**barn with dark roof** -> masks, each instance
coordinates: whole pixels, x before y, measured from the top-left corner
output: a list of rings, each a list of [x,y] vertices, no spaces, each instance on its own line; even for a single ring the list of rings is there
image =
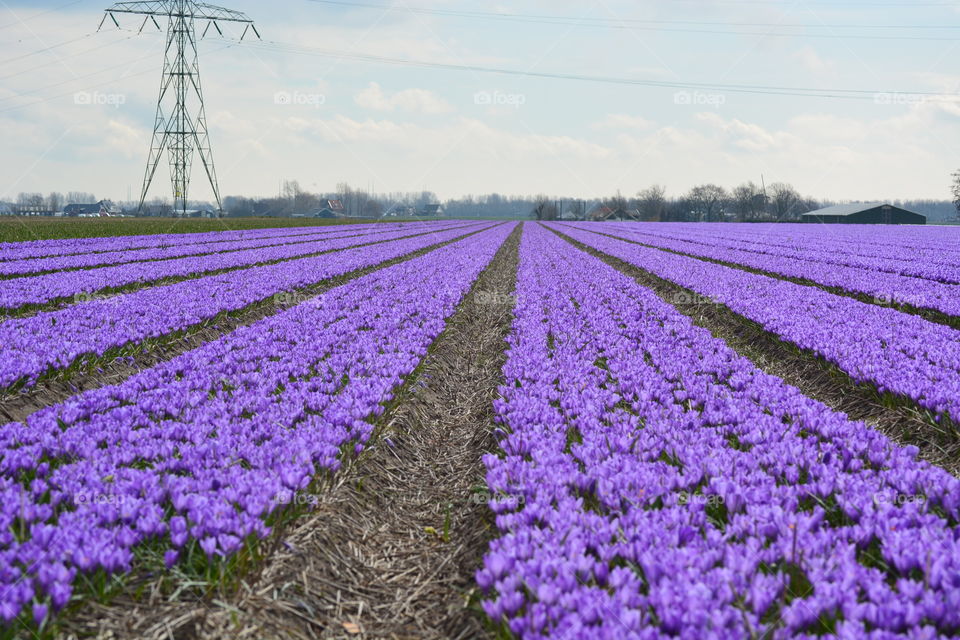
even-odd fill
[[[927,221],[927,216],[882,202],[873,203],[854,203],[833,206],[804,214],[801,219],[807,223],[834,224],[879,224],[902,225],[925,225]]]

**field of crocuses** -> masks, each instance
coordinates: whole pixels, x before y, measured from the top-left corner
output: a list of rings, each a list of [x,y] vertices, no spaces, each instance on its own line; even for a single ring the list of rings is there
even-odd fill
[[[0,323],[0,343],[10,347],[10,356],[0,363],[0,387],[20,383],[31,386],[41,374],[52,369],[68,367],[79,357],[86,355],[99,356],[128,344],[178,331],[271,297],[376,264],[463,235],[460,229],[433,229],[417,231],[404,227],[385,236],[377,234],[375,240],[401,240],[368,246],[372,237],[350,237],[312,243],[306,250],[296,245],[295,252],[320,253],[313,257],[239,270],[200,279],[190,279],[163,286],[148,288],[117,297],[81,295],[78,304]],[[66,279],[71,279],[73,272],[67,272]]]
[[[9,416],[0,427],[0,638],[57,637],[59,625],[120,593],[162,592],[170,602],[183,592],[237,614],[245,607],[237,593],[271,593],[274,601],[290,600],[290,629],[307,624],[302,637],[360,636],[371,602],[333,629],[303,598],[338,586],[297,572],[296,584],[225,587],[262,576],[302,510],[299,496],[336,486],[361,493],[370,453],[405,441],[392,412],[414,393],[420,402],[456,403],[455,393],[418,375],[450,328],[482,304],[510,308],[469,358],[497,360],[500,382],[487,384],[490,437],[474,437],[477,482],[485,475],[484,509],[444,504],[446,523],[391,533],[390,555],[422,557],[423,598],[440,598],[439,582],[495,637],[579,639],[960,638],[960,481],[882,425],[853,421],[811,390],[807,396],[734,350],[711,323],[650,283],[724,307],[729,316],[820,363],[835,381],[875,391],[880,414],[890,399],[913,410],[913,428],[960,434],[960,331],[923,315],[923,308],[960,318],[960,235],[951,230],[737,225],[437,221],[0,244],[0,415]],[[452,536],[460,516],[488,535],[472,548]],[[309,538],[354,557],[350,542],[324,536],[324,515]],[[515,282],[515,290],[479,289],[493,272]],[[446,464],[443,439],[425,444],[440,465]],[[383,510],[402,510],[405,501],[389,497]]]
[[[908,398],[938,417],[947,416],[960,423],[960,331],[896,309],[830,293],[820,289],[631,243],[571,226],[567,228],[571,237],[603,252],[645,269],[659,277],[723,304],[744,317],[759,324],[783,340],[815,353],[839,367],[856,381],[873,384],[881,394],[888,392]]]
[[[338,470],[343,456],[360,452],[374,429],[366,419],[378,415],[403,377],[414,369],[480,271],[484,269],[513,226],[458,224],[394,230],[317,244],[310,252],[321,255],[138,291],[3,323],[6,384],[49,367],[65,367],[80,354],[102,354],[105,349],[190,325],[212,315],[442,243],[454,242],[420,257],[378,270],[135,375],[118,385],[108,385],[33,413],[24,422],[5,425],[0,433],[0,545],[0,616],[9,624],[28,609],[38,624],[68,604],[79,574],[129,572],[136,546],[161,541],[170,566],[191,543],[211,557],[231,555],[249,538],[268,535],[265,518],[320,475]]]
[[[525,638],[841,638],[956,637],[960,629],[960,483],[944,471],[918,461],[916,447],[900,447],[867,425],[853,422],[763,372],[632,279],[572,246],[542,227],[530,227],[521,244],[517,310],[498,413],[502,451],[485,458],[499,536],[492,544],[476,580],[488,596],[483,610],[508,633]],[[579,225],[589,230],[561,229],[582,242],[689,285],[724,281],[702,277],[717,265],[694,269],[691,260],[590,234],[608,227]],[[803,315],[802,308],[755,304],[752,283],[734,283],[752,307]],[[847,330],[874,331],[874,326],[861,321]],[[811,313],[820,293],[809,290]],[[749,275],[727,269],[725,276]]]
[[[823,232],[787,236],[772,225],[760,228],[747,238],[741,238],[714,225],[704,225],[707,229],[690,230],[680,225],[664,225],[664,229],[611,224],[611,234],[646,245],[733,264],[782,276],[807,280],[817,284],[868,296],[881,305],[898,303],[935,311],[960,319],[960,246],[916,243],[902,246],[873,246],[833,237],[828,241],[823,238]]]

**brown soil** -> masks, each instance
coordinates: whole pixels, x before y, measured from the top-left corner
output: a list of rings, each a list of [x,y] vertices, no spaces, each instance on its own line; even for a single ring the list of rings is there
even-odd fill
[[[576,247],[598,258],[634,279],[641,285],[652,290],[665,301],[686,300],[689,304],[673,304],[678,311],[691,318],[695,324],[708,330],[762,370],[778,377],[810,397],[821,402],[853,419],[865,422],[900,444],[917,446],[923,459],[946,470],[954,475],[960,475],[960,432],[948,419],[938,423],[925,411],[917,407],[907,398],[898,398],[895,403],[885,402],[872,386],[856,384],[846,373],[809,351],[803,351],[722,305],[709,303],[694,292],[662,279],[647,271],[591,248],[559,232],[555,233]]]
[[[158,589],[147,588],[139,599],[124,593],[108,606],[92,604],[62,626],[63,632],[105,638],[163,639],[278,638],[305,639],[333,638],[458,639],[489,637],[475,608],[474,574],[494,530],[486,503],[483,454],[495,450],[492,403],[498,394],[512,314],[521,228],[517,229],[497,254],[379,424],[378,431],[367,450],[338,474],[333,482],[310,498],[317,505],[284,533],[259,574],[243,580],[237,592],[169,603]]]

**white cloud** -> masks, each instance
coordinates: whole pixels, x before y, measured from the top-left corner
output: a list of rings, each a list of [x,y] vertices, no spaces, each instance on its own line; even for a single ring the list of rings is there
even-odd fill
[[[751,153],[772,152],[784,147],[793,145],[796,141],[791,133],[783,132],[770,132],[758,125],[744,122],[738,119],[726,120],[716,113],[710,112],[703,112],[696,115],[697,120],[708,125],[717,132],[721,133],[724,141],[738,148]]]
[[[358,120],[339,114],[325,119],[290,118],[286,122],[286,128],[291,134],[299,136],[315,136],[325,142],[389,144],[405,149],[417,149],[432,157],[445,154],[452,148],[460,148],[466,156],[473,152],[500,157],[520,157],[535,159],[557,155],[589,160],[602,160],[612,157],[612,150],[599,144],[569,136],[530,133],[518,134],[494,127],[480,120],[460,117],[456,122],[428,126],[382,119]]]
[[[355,97],[355,103],[359,106],[371,110],[391,112],[397,109],[405,111],[422,113],[432,115],[452,112],[454,107],[431,91],[413,88],[405,90],[389,95],[384,92],[378,83],[372,81],[369,86],[358,93]]]
[[[142,141],[147,133],[147,131],[124,123],[117,120],[111,119],[107,124],[105,135],[105,140],[107,148],[128,158],[134,158],[143,156]]]
[[[831,61],[823,57],[812,47],[808,45],[803,47],[792,55],[792,59],[799,64],[802,68],[811,73],[821,75],[834,73],[835,68],[835,64]]]
[[[620,130],[624,129],[637,130],[647,130],[654,126],[653,122],[640,116],[624,114],[609,114],[604,119],[592,124],[591,128],[599,130],[609,129]]]

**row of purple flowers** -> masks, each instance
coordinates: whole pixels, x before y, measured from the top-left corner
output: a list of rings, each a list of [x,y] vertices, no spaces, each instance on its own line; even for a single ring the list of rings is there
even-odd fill
[[[960,331],[890,308],[867,303],[819,289],[634,244],[567,225],[556,226],[576,240],[724,305],[785,341],[812,352],[839,367],[856,382],[873,385],[881,394],[891,394],[910,400],[939,418],[945,415],[960,423]]]
[[[38,624],[69,602],[77,578],[100,570],[113,574],[130,571],[137,546],[147,543],[164,548],[167,565],[177,563],[184,549],[194,543],[211,559],[236,553],[246,541],[269,534],[265,519],[318,476],[339,470],[344,456],[362,450],[374,430],[369,418],[381,414],[394,389],[414,370],[481,270],[485,268],[512,229],[502,224],[415,259],[376,272],[338,287],[314,303],[305,303],[244,328],[112,386],[88,392],[0,429],[0,617],[7,623],[30,611]]]
[[[0,363],[0,388],[20,383],[31,385],[45,372],[70,367],[79,357],[100,356],[114,349],[189,328],[211,319],[222,313],[236,311],[258,302],[411,253],[435,244],[451,240],[482,227],[472,227],[464,229],[443,230],[376,245],[342,250],[308,258],[262,266],[155,287],[104,299],[93,299],[55,311],[43,312],[30,317],[8,320],[0,324],[0,340],[5,356]],[[329,250],[351,246],[356,241],[348,238],[334,241],[325,246]]]
[[[296,258],[324,251],[400,238],[428,231],[454,227],[455,225],[431,227],[393,225],[361,232],[347,231],[341,234],[326,233],[322,235],[299,236],[256,242],[249,247],[236,243],[221,243],[205,245],[207,254],[145,262],[142,257],[115,265],[0,280],[0,309],[16,309],[23,306],[41,304],[72,297],[78,301],[99,291],[141,283],[155,282],[166,278],[187,276],[228,269],[251,266],[261,263]],[[128,251],[131,255],[140,252]]]
[[[544,228],[529,225],[521,244],[518,298],[498,413],[501,453],[484,458],[500,537],[492,543],[476,580],[489,597],[483,605],[490,618],[518,638],[815,638],[824,635],[847,638],[954,637],[960,630],[960,482],[942,470],[916,460],[917,448],[898,446],[864,424],[852,422],[758,369],[635,281],[573,247]]]
[[[832,225],[826,228],[818,225],[685,225],[670,223],[653,225],[619,224],[620,229],[641,229],[655,235],[677,239],[705,240],[718,246],[834,265],[858,267],[885,273],[918,277],[955,284],[960,282],[960,252],[958,248],[959,230],[954,228],[910,228],[890,226]]]
[[[360,229],[344,226],[322,229],[304,230],[294,235],[287,234],[263,237],[246,238],[229,241],[217,241],[213,238],[207,241],[198,241],[160,247],[126,249],[50,257],[0,261],[0,276],[7,277],[118,265],[139,262],[155,261],[223,253],[242,250],[306,242],[329,238],[364,235],[370,235],[397,230],[401,225],[385,225],[378,227],[365,227]]]
[[[54,239],[0,243],[0,261],[4,261],[37,258],[48,258],[84,254],[152,248],[173,247],[181,245],[205,244],[265,238],[277,238],[290,237],[318,231],[316,227],[246,230],[179,234],[173,233],[132,236]],[[339,232],[340,228],[330,226],[320,231]],[[369,224],[361,227],[371,227],[375,225]]]
[[[761,249],[742,249],[737,247],[744,243],[732,243],[716,237],[697,234],[685,234],[682,238],[672,233],[653,233],[646,226],[610,228],[609,232],[619,237],[652,246],[676,251],[695,256],[732,263],[782,276],[805,279],[817,284],[871,297],[876,305],[907,304],[920,309],[926,309],[960,317],[960,285],[884,271],[871,265],[876,259],[860,259],[864,266],[848,266],[806,256],[802,258],[790,256],[794,251],[785,248],[765,247]],[[834,245],[831,255],[835,255],[843,249]]]

